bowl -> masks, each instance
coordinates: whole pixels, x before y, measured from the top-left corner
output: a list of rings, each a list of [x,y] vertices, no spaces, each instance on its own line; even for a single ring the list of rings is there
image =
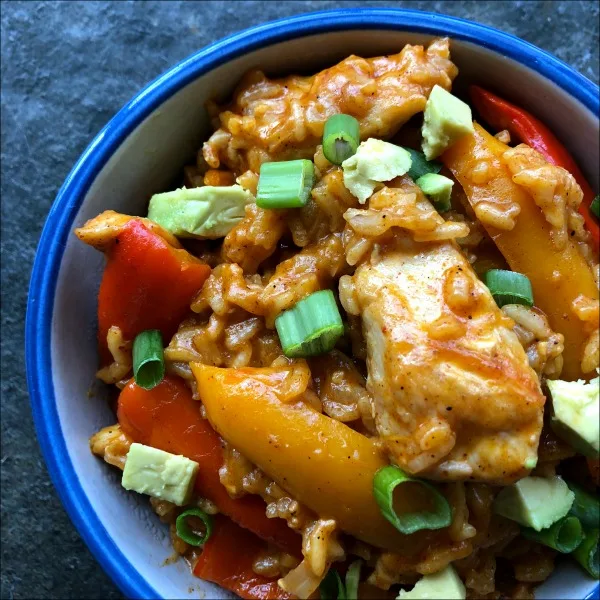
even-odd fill
[[[117,473],[88,451],[88,437],[100,428],[116,420],[103,398],[104,390],[93,385],[96,366],[96,295],[103,265],[102,255],[78,241],[72,230],[107,208],[130,214],[143,214],[150,195],[169,188],[210,131],[204,104],[210,97],[226,98],[245,71],[258,66],[270,74],[298,71],[307,72],[334,63],[352,53],[369,56],[398,52],[405,43],[424,43],[439,35],[452,37],[452,56],[462,72],[458,82],[473,81],[502,91],[503,96],[528,109],[545,121],[573,153],[593,187],[598,188],[599,88],[553,56],[511,35],[465,20],[410,10],[382,9],[350,9],[307,14],[268,23],[231,36],[202,49],[152,82],[125,106],[92,141],[66,179],[50,211],[39,245],[30,284],[26,329],[26,354],[28,383],[37,434],[52,480],[73,522],[104,569],[129,598],[226,598],[230,595],[214,585],[193,577],[185,563],[164,564],[171,552],[168,532],[151,511],[147,499],[123,491]],[[561,564],[550,580],[538,588],[538,598],[586,598],[598,593],[598,586],[574,565]]]

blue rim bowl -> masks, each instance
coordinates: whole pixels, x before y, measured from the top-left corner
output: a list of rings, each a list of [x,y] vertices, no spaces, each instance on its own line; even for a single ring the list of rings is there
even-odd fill
[[[399,30],[445,36],[470,42],[504,55],[534,70],[553,82],[595,114],[599,113],[599,90],[597,86],[554,56],[516,37],[487,26],[457,18],[413,10],[372,8],[333,10],[300,15],[260,25],[232,35],[210,45],[182,61],[146,86],[101,130],[81,156],[61,187],[48,215],[38,247],[29,288],[26,322],[26,357],[27,379],[37,436],[52,480],[71,519],[100,564],[128,598],[157,598],[158,594],[136,570],[110,537],[91,505],[79,482],[67,452],[55,403],[51,357],[51,327],[57,278],[67,238],[71,233],[76,215],[94,179],[123,141],[140,123],[170,97],[190,82],[217,67],[248,52],[288,39],[332,31],[364,29]],[[599,585],[587,598],[598,598]]]

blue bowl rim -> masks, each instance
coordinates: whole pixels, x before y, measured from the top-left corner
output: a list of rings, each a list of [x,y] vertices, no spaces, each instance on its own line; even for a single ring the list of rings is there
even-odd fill
[[[206,47],[185,59],[151,82],[120,110],[93,140],[72,169],[58,193],[47,218],[39,243],[32,272],[28,297],[25,335],[27,379],[37,436],[53,483],[72,521],[100,564],[125,595],[131,598],[159,598],[157,592],[136,570],[112,539],[95,513],[79,482],[67,451],[56,407],[52,377],[51,346],[52,317],[57,278],[66,243],[78,211],[89,188],[110,157],[133,130],[166,100],[190,82],[213,69],[248,52],[289,39],[329,32],[358,29],[396,30],[451,37],[482,46],[512,59],[536,71],[553,82],[595,114],[599,114],[599,87],[552,55],[514,36],[468,20],[416,10],[380,8],[352,8],[308,13],[267,23],[233,34]],[[599,586],[586,599],[597,597]]]

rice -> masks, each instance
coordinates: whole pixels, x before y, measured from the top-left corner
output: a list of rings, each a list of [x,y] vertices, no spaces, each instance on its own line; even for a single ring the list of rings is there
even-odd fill
[[[342,169],[326,160],[320,141],[327,116],[341,111],[359,116],[362,137],[391,137],[412,116],[422,111],[432,86],[449,87],[457,71],[449,59],[448,40],[437,40],[427,48],[408,45],[394,57],[366,60],[353,56],[313,77],[291,77],[272,81],[259,71],[248,73],[228,106],[209,106],[215,130],[193,164],[184,169],[185,186],[238,184],[256,195],[260,165],[265,161],[304,157],[314,160],[316,181],[306,205],[298,209],[268,210],[249,203],[244,218],[231,229],[222,242],[186,241],[185,247],[213,267],[210,275],[191,303],[190,310],[163,352],[168,373],[181,377],[191,389],[202,416],[206,416],[189,363],[231,368],[291,366],[278,391],[280,402],[303,402],[314,410],[340,422],[383,445],[377,431],[374,397],[367,379],[367,353],[359,296],[353,274],[364,262],[378,263],[387,250],[444,245],[461,251],[480,273],[490,265],[505,267],[483,225],[510,231],[521,214],[518,202],[486,198],[471,207],[459,185],[454,185],[452,210],[442,216],[407,175],[381,185],[364,206],[344,186]],[[518,525],[494,514],[491,506],[499,488],[482,483],[451,481],[441,487],[452,509],[452,525],[410,556],[382,550],[343,534],[334,518],[314,513],[231,445],[222,440],[223,461],[218,478],[230,497],[260,496],[268,519],[282,519],[302,537],[302,560],[267,545],[252,561],[255,574],[278,579],[281,587],[300,598],[312,597],[331,566],[358,556],[364,560],[362,579],[382,591],[397,585],[413,585],[419,578],[453,564],[465,583],[468,598],[532,597],[533,585],[546,579],[553,570],[554,552],[520,538]],[[598,267],[578,210],[582,192],[568,172],[544,162],[536,152],[520,145],[496,159],[474,161],[470,177],[476,185],[486,185],[499,169],[509,169],[514,182],[528,192],[546,215],[556,247],[564,246],[567,235],[576,241],[598,277]],[[337,289],[345,320],[345,334],[333,351],[315,358],[291,360],[284,356],[275,327],[276,318],[306,296],[321,289]],[[564,337],[551,329],[545,315],[535,308],[508,304],[497,318],[512,329],[539,381],[559,378],[563,365]],[[480,301],[480,283],[460,268],[447,268],[439,282],[445,310],[421,327],[436,348],[464,336]],[[423,418],[406,447],[416,472],[434,467],[458,445],[449,406],[447,414]],[[573,316],[586,324],[587,339],[581,358],[583,372],[592,372],[599,364],[599,301],[581,296],[572,305]],[[132,369],[132,340],[125,340],[119,327],[110,327],[106,342],[113,361],[97,373],[104,382],[123,386]],[[123,470],[131,441],[116,424],[97,432],[90,440],[91,451]],[[573,450],[543,429],[535,475],[554,475],[560,461],[573,456]],[[126,219],[114,212],[85,225],[79,237],[103,250]],[[193,563],[199,552],[178,537],[174,523],[183,508],[152,498],[152,508],[169,527],[174,549]],[[506,562],[514,573],[514,581],[501,589],[495,573]],[[209,514],[217,514],[218,506],[196,494],[191,502]],[[182,244],[156,225],[147,225],[178,249]],[[414,415],[398,406],[399,418],[409,421]],[[414,399],[407,393],[407,400],[429,406],[432,398]],[[510,135],[506,130],[495,137],[508,144]]]

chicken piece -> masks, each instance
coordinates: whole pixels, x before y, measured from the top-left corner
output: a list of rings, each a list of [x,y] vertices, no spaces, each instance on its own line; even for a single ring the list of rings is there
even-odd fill
[[[101,457],[109,464],[117,467],[122,470],[124,469],[126,458],[133,440],[123,432],[119,424],[115,424],[104,428],[91,437],[89,442],[92,453]]]
[[[348,301],[348,280],[344,281],[342,300],[350,310],[361,314],[368,353],[368,389],[372,396],[376,425],[393,461],[408,472],[440,480],[477,480],[506,484],[524,475],[534,466],[542,422],[544,401],[539,382],[513,329],[514,323],[499,310],[488,290],[477,277],[466,259],[452,242],[418,243],[405,236],[397,235],[395,243],[375,250],[367,261],[360,265],[353,276],[351,297]]]
[[[213,169],[224,165],[240,174],[248,168],[258,173],[261,162],[312,157],[321,139],[326,119],[339,112],[355,116],[360,122],[361,140],[370,137],[386,138],[393,136],[404,123],[424,108],[431,89],[437,84],[448,90],[458,70],[449,57],[449,40],[445,38],[432,42],[427,49],[420,46],[406,45],[399,54],[368,59],[352,56],[314,76],[292,76],[271,80],[259,71],[252,71],[245,76],[235,94],[233,102],[220,113],[218,108],[213,106],[218,117],[215,127],[221,126],[203,146],[203,157]]]

